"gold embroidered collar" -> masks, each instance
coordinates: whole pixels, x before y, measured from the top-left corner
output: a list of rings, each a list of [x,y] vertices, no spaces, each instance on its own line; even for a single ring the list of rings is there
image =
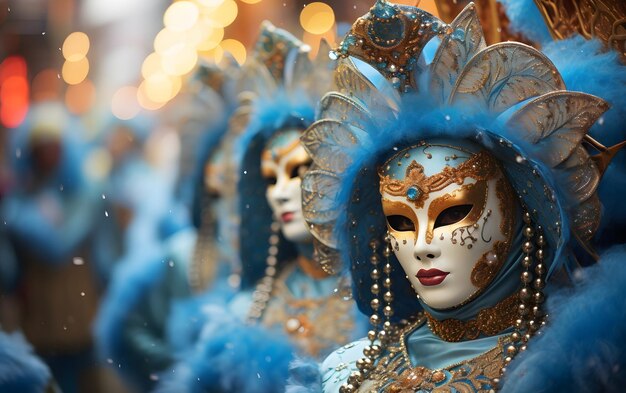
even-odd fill
[[[465,340],[472,340],[478,338],[481,334],[487,336],[493,336],[514,325],[517,315],[517,311],[518,295],[515,293],[491,308],[487,308],[480,311],[475,319],[464,321],[455,319],[437,320],[427,312],[424,312],[428,320],[428,326],[435,335],[448,342],[457,342]]]

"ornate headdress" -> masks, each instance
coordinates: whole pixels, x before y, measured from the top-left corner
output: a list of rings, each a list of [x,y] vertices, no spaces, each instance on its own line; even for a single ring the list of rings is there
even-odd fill
[[[313,122],[315,106],[322,94],[331,89],[332,61],[322,54],[312,61],[309,57],[309,48],[287,32],[276,28],[268,22],[264,22],[254,52],[243,67],[240,87],[242,103],[233,116],[228,138],[232,144],[234,153],[234,166],[230,171],[236,175],[233,183],[236,187],[237,211],[241,218],[239,238],[246,240],[240,242],[240,257],[242,265],[242,286],[252,285],[265,276],[264,281],[270,282],[276,270],[276,262],[295,255],[295,250],[283,239],[278,226],[274,224],[271,210],[266,201],[265,193],[267,185],[260,173],[261,152],[269,139],[280,130],[291,127],[306,128]],[[328,52],[329,48],[324,42],[320,53]],[[269,250],[266,255],[259,250]]]
[[[626,62],[626,3],[621,0],[534,0],[542,15],[554,39],[563,39],[577,33],[588,39],[593,38],[599,38],[608,48],[616,50],[620,55],[622,62]]]
[[[523,252],[528,258],[524,265],[523,286],[530,302],[525,307],[537,307],[537,312],[521,314],[519,326],[538,326],[541,320],[539,307],[531,299],[540,299],[545,276],[576,265],[569,246],[573,242],[592,252],[589,242],[599,225],[600,205],[596,192],[603,172],[619,146],[608,149],[586,134],[590,127],[609,107],[602,99],[583,93],[567,91],[559,73],[550,60],[538,51],[524,44],[509,42],[486,46],[474,5],[470,4],[448,25],[420,9],[392,4],[378,0],[370,12],[356,22],[335,54],[339,59],[335,79],[337,91],[328,94],[321,100],[316,121],[301,138],[318,169],[307,172],[303,184],[304,215],[316,240],[316,256],[330,272],[339,270],[338,261],[351,270],[356,301],[363,312],[372,315],[371,322],[393,334],[391,322],[409,318],[422,308],[402,271],[389,247],[383,251],[388,263],[379,255],[387,227],[380,201],[378,167],[397,151],[429,138],[468,139],[481,145],[499,160],[525,211],[524,220],[526,226]],[[441,40],[432,61],[428,64],[423,48],[435,37]],[[370,361],[380,351],[369,351]],[[374,330],[369,339],[380,338]],[[532,247],[538,247],[542,251],[535,255]],[[587,148],[600,152],[591,156]]]
[[[215,195],[209,192],[205,183],[205,167],[215,153],[220,151],[219,147],[228,129],[229,119],[236,106],[237,86],[240,69],[237,63],[232,59],[226,65],[220,66],[215,64],[201,63],[189,83],[188,91],[195,92],[198,100],[204,103],[210,102],[210,107],[214,108],[214,112],[198,139],[189,141],[188,152],[189,157],[193,159],[193,171],[190,177],[190,186],[193,193],[191,207],[194,225],[198,227],[198,240],[194,249],[193,260],[189,273],[190,283],[193,289],[198,292],[206,290],[207,286],[214,280],[217,272],[218,262],[231,256],[223,255],[218,250],[216,240],[218,229],[218,220],[225,217],[215,217],[210,205],[215,203]],[[225,184],[216,186],[222,193],[222,188],[226,188]],[[221,240],[226,243],[226,238]],[[220,179],[226,177],[222,175]]]

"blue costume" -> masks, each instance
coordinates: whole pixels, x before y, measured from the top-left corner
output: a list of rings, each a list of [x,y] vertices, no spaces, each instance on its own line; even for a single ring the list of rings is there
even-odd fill
[[[96,327],[96,335],[99,341],[100,356],[116,367],[129,382],[143,391],[149,391],[158,379],[158,374],[167,369],[174,361],[177,343],[170,341],[173,337],[180,340],[179,335],[168,335],[168,322],[178,303],[191,296],[190,274],[198,239],[196,230],[193,226],[189,210],[193,197],[191,189],[203,189],[201,165],[196,171],[182,171],[180,182],[182,195],[175,195],[170,186],[157,176],[142,176],[141,183],[149,190],[139,193],[131,191],[131,197],[151,195],[150,202],[133,204],[134,217],[127,233],[128,251],[116,268],[112,283],[102,307]],[[191,123],[200,128],[197,132],[207,136],[204,145],[212,145],[223,135],[225,127],[223,100],[202,80],[209,71],[204,67],[200,67],[196,78],[189,82],[188,90],[193,91],[196,102],[191,113],[183,112]],[[196,143],[188,156],[194,157],[202,153]],[[207,113],[218,117],[209,119],[204,106],[208,109],[214,108]],[[179,103],[176,108],[189,108]],[[195,180],[199,184],[192,184],[191,179]],[[214,260],[206,264],[215,264]]]
[[[35,355],[32,349],[21,334],[17,333],[9,334],[0,331],[0,391],[5,392],[36,393],[53,393],[59,391],[53,379],[51,372],[44,362]]]
[[[224,145],[232,147],[224,152],[234,157],[229,174],[236,174],[230,195],[234,198],[240,220],[238,261],[241,265],[241,289],[224,309],[213,305],[204,306],[205,324],[194,350],[183,354],[181,362],[157,390],[165,392],[274,392],[283,390],[287,380],[289,364],[298,356],[321,360],[337,343],[358,335],[360,330],[355,311],[350,301],[350,291],[339,277],[327,274],[311,261],[312,243],[305,225],[296,237],[286,229],[300,213],[291,211],[278,214],[274,209],[271,195],[286,183],[297,186],[297,198],[299,202],[301,177],[308,167],[309,159],[299,143],[300,132],[311,123],[316,101],[330,86],[331,64],[324,53],[315,60],[309,60],[306,47],[289,34],[266,23],[252,55],[242,70],[241,82],[244,100],[233,116]]]
[[[613,228],[601,226],[601,203],[613,203],[613,197],[598,192],[598,185],[623,143],[607,148],[592,137],[594,122],[600,130],[610,105],[603,99],[585,93],[596,87],[593,83],[573,82],[583,93],[566,90],[565,86],[579,74],[571,69],[562,74],[545,55],[527,45],[510,42],[486,46],[474,5],[470,5],[449,25],[419,9],[378,0],[368,14],[358,20],[335,53],[339,63],[335,75],[338,89],[322,98],[317,122],[307,130],[302,140],[318,169],[307,173],[303,182],[305,215],[318,242],[319,259],[333,270],[350,269],[355,297],[361,311],[370,317],[372,328],[367,338],[340,348],[326,359],[320,371],[324,392],[417,391],[618,391],[623,384],[626,354],[616,334],[626,322],[618,310],[623,304],[623,281],[626,275],[616,261],[624,257],[623,245],[596,253],[595,246],[605,248],[616,241],[594,241],[594,235]],[[609,54],[605,65],[622,90],[624,68]],[[622,100],[611,87],[597,92],[623,112]],[[292,386],[293,391],[317,391],[314,376],[308,386]],[[589,50],[588,64],[593,68],[593,45],[571,44]],[[428,57],[427,44],[437,38],[435,56]],[[576,64],[591,75],[596,70]],[[596,259],[599,265],[580,268]]]
[[[17,271],[13,276],[13,282],[3,283],[16,299],[21,317],[17,324],[38,353],[48,364],[63,390],[70,393],[76,391],[81,372],[96,365],[91,352],[92,340],[90,326],[97,309],[98,299],[108,279],[113,261],[117,258],[114,245],[116,236],[113,223],[107,219],[108,203],[102,198],[103,186],[85,174],[85,157],[88,150],[80,141],[81,134],[75,120],[71,118],[60,104],[50,102],[34,106],[22,127],[16,131],[11,145],[12,167],[18,182],[2,202],[2,218],[10,244],[15,253]]]

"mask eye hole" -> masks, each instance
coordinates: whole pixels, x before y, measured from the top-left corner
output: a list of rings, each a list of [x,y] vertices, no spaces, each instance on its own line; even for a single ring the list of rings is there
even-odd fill
[[[302,178],[306,173],[309,169],[310,165],[308,164],[302,164],[293,168],[290,175],[290,178],[294,178],[298,177]]]
[[[386,217],[390,227],[394,230],[399,232],[410,231],[415,231],[415,227],[413,221],[406,217],[401,215],[391,215]]]
[[[266,176],[265,179],[268,185],[275,185],[277,183],[277,179],[276,176]]]
[[[469,214],[473,207],[473,205],[466,204],[468,205],[459,205],[450,207],[441,212],[438,216],[435,222],[433,229],[436,228],[454,224],[459,222],[465,218]]]

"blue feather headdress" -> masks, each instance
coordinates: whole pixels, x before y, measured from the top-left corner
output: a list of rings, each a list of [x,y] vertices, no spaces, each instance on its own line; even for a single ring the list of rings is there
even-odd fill
[[[309,48],[287,32],[276,28],[268,22],[264,22],[254,53],[243,68],[239,90],[244,92],[243,104],[238,108],[231,122],[230,138],[234,138],[233,146],[236,178],[235,182],[238,207],[237,211],[241,219],[239,235],[240,241],[239,245],[243,287],[253,285],[264,275],[267,254],[259,251],[267,249],[267,241],[271,234],[272,213],[265,196],[266,185],[260,173],[261,153],[265,145],[274,134],[286,128],[297,128],[304,129],[312,123],[315,105],[323,93],[330,90],[332,62],[324,54],[313,60],[309,60]],[[278,259],[285,260],[295,256],[295,248],[288,242],[281,238]],[[323,43],[319,53],[328,52],[329,48]]]
[[[544,227],[549,251],[546,261],[550,275],[573,262],[570,246],[573,242],[587,249],[600,220],[600,206],[596,191],[603,172],[617,149],[607,149],[588,135],[588,130],[609,107],[605,101],[589,94],[567,91],[563,80],[552,62],[537,50],[523,44],[510,42],[486,46],[474,6],[470,4],[449,26],[418,8],[395,5],[379,0],[368,14],[357,21],[336,53],[339,58],[335,79],[338,91],[328,94],[321,100],[316,123],[309,128],[302,139],[317,168],[307,174],[303,182],[304,213],[318,242],[317,257],[331,272],[342,268],[351,270],[355,297],[362,312],[371,315],[370,240],[383,238],[386,228],[379,193],[378,167],[397,151],[429,138],[469,139],[481,145],[499,159],[521,202],[531,214],[533,222]],[[395,318],[408,318],[421,308],[401,269],[393,269]],[[441,40],[433,61],[427,65],[421,52],[425,45],[435,36]],[[600,154],[592,158],[587,148],[598,150]],[[392,265],[398,263],[392,254]]]

